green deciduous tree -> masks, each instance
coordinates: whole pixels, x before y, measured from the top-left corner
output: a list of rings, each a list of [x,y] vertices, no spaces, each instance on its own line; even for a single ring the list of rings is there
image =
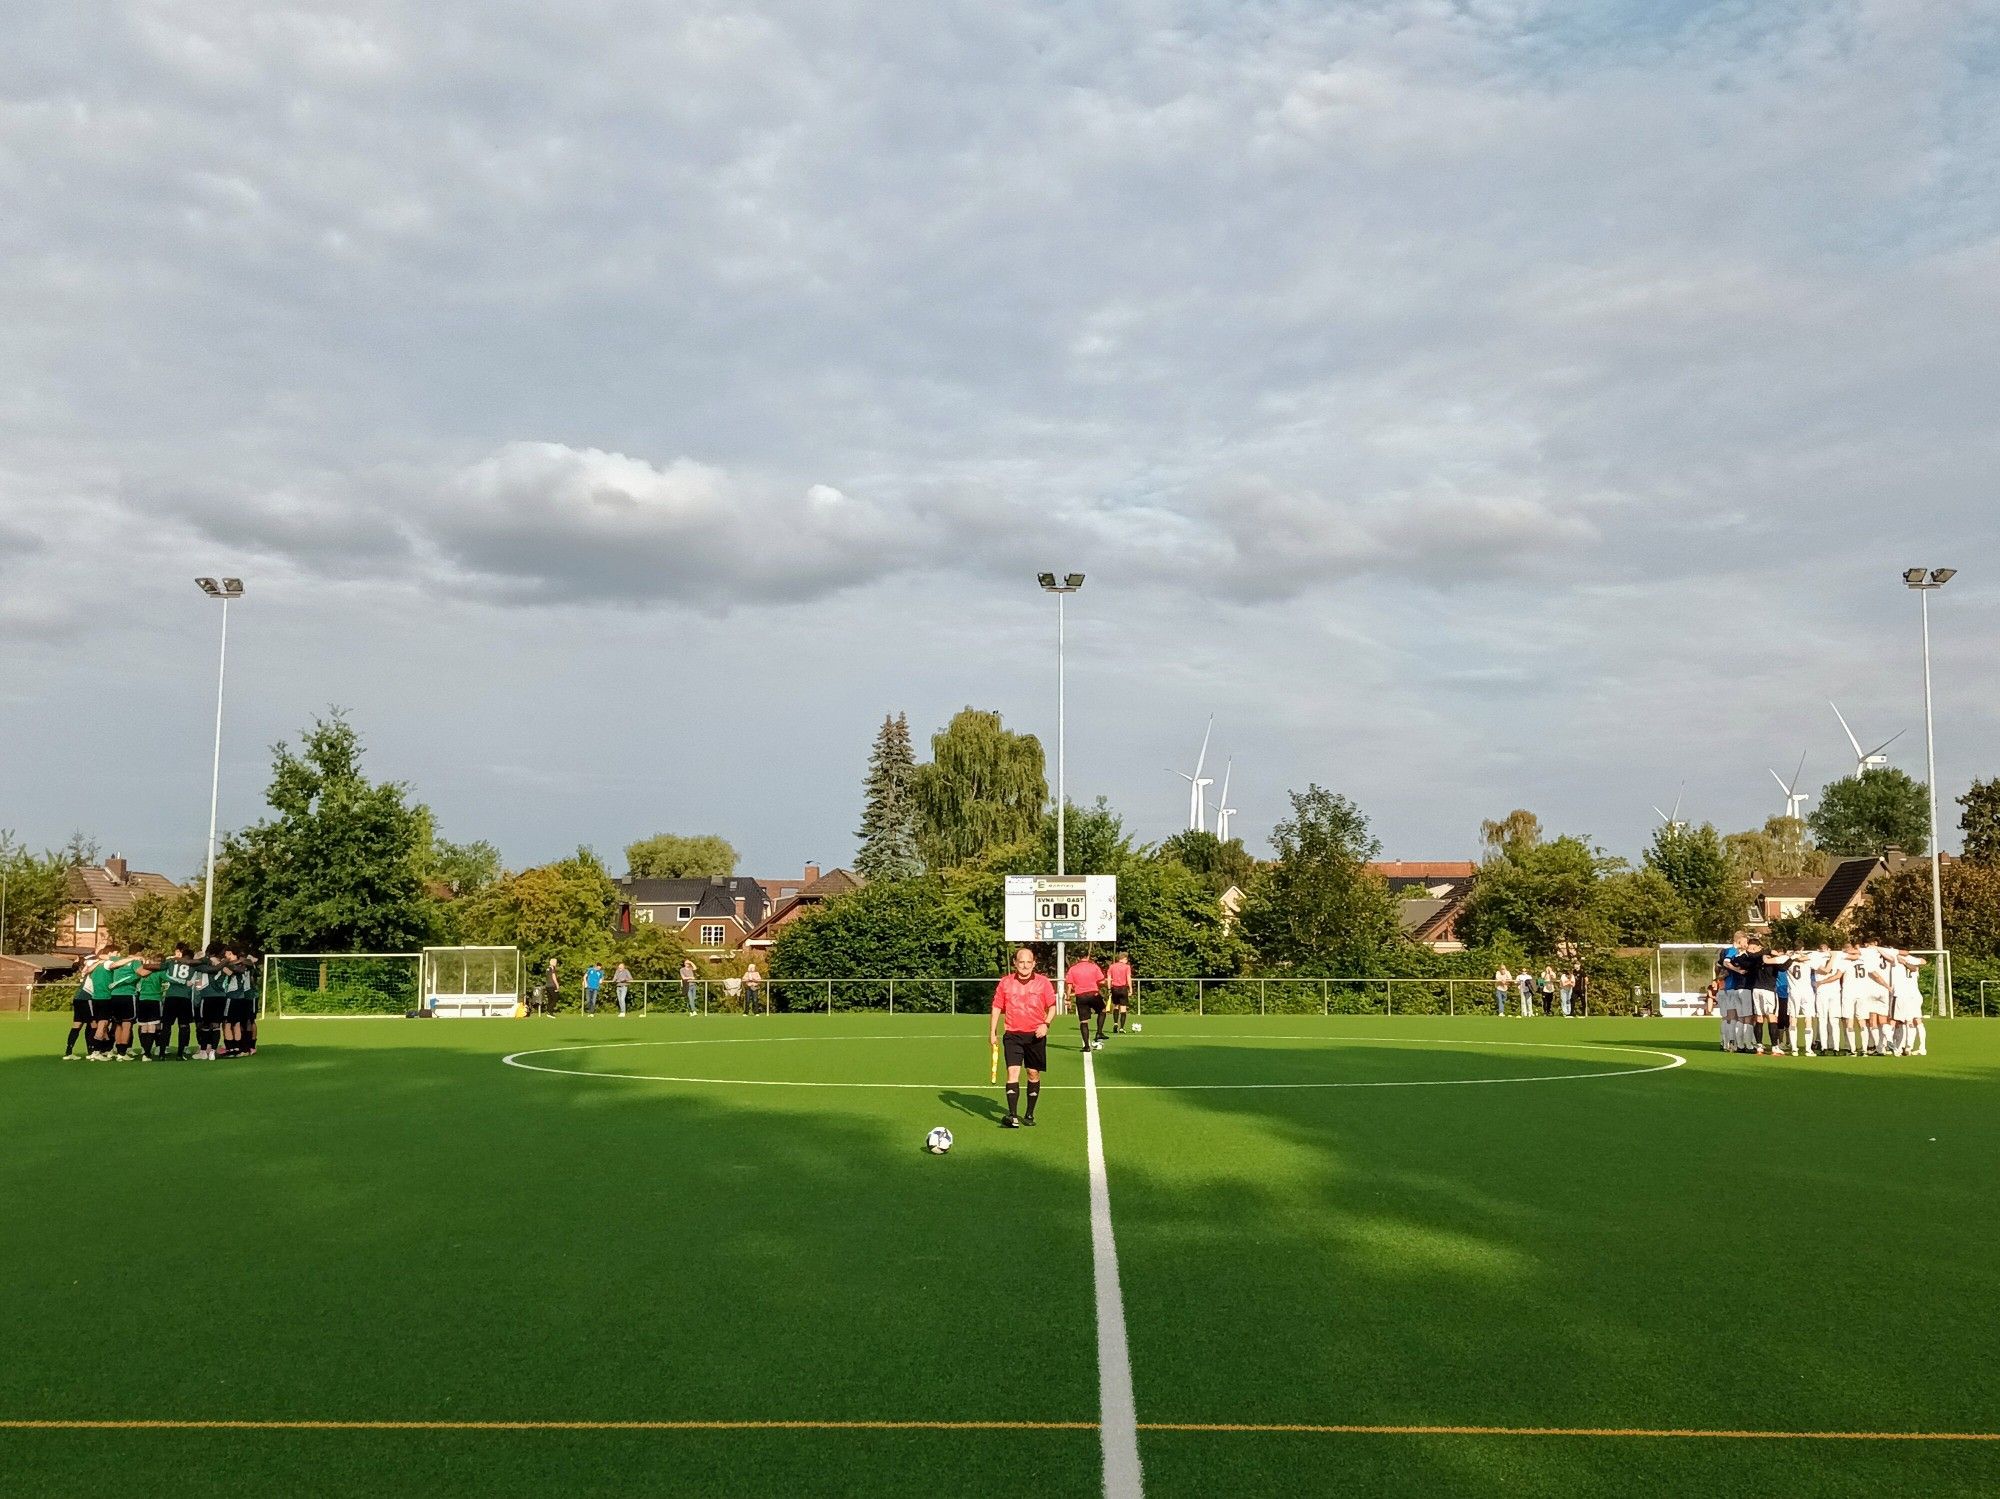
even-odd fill
[[[18,842],[10,831],[0,830],[0,870],[6,877],[4,927],[0,927],[1,948],[7,953],[45,952],[53,945],[60,916],[67,896],[67,872],[76,862],[70,850],[53,850],[37,855]]]
[[[1539,817],[1525,809],[1515,809],[1499,819],[1482,821],[1480,828],[1481,844],[1488,858],[1511,857],[1540,843],[1543,837],[1543,828]]]
[[[1241,931],[1261,962],[1316,976],[1345,977],[1377,973],[1384,953],[1401,942],[1396,904],[1385,882],[1365,867],[1381,850],[1360,810],[1345,797],[1313,784],[1306,791],[1291,793],[1292,814],[1272,830],[1277,859],[1257,872],[1247,893],[1241,916]]]
[[[911,878],[923,873],[923,863],[918,851],[919,817],[912,784],[916,767],[906,716],[900,714],[885,718],[875,740],[864,785],[864,806],[854,869],[870,882]]]
[[[203,888],[198,880],[167,895],[149,891],[141,892],[128,907],[108,917],[110,937],[127,951],[168,954],[178,942],[194,947],[200,942],[203,912]]]
[[[1645,868],[1637,870],[1619,869],[1606,873],[1597,892],[1597,907],[1612,941],[1619,946],[1654,946],[1662,942],[1692,939],[1693,924],[1685,903],[1657,869]]]
[[[1004,944],[998,927],[983,917],[965,891],[936,876],[872,884],[831,901],[784,927],[770,953],[773,979],[839,979],[901,977],[975,977],[1001,971]],[[782,1004],[782,988],[773,992]]]
[[[1227,922],[1210,883],[1173,858],[1135,858],[1120,872],[1118,891],[1118,947],[1129,952],[1141,978],[1230,977],[1241,970],[1246,956],[1243,942]]]
[[[535,982],[550,956],[559,958],[569,985],[589,962],[610,960],[614,946],[613,920],[617,905],[617,890],[599,858],[585,847],[569,858],[524,870],[495,882],[458,905],[455,913],[461,942],[471,945],[515,946],[521,950],[526,981]]]
[[[1968,862],[1991,866],[2000,866],[2000,777],[1974,781],[1966,793],[1957,800],[1962,810],[1959,824],[1962,836],[1962,858]]]
[[[1726,834],[1723,844],[1739,877],[1746,882],[1753,877],[1773,878],[1822,875],[1830,871],[1834,860],[1812,842],[1807,822],[1796,818],[1774,815],[1758,830]]]
[[[1035,737],[1006,730],[998,713],[967,708],[932,738],[932,760],[917,767],[911,781],[919,816],[918,853],[928,868],[939,871],[967,864],[989,849],[1017,842],[1037,832],[1050,804],[1042,747]]]
[[[1954,955],[1976,960],[2000,957],[2000,867],[1958,859],[1944,865],[1939,890],[1943,908],[1946,943]],[[1865,941],[1886,943],[1905,949],[1929,949],[1933,941],[1930,863],[1913,861],[1894,873],[1880,875],[1868,886],[1868,898],[1855,919],[1856,933]]]
[[[419,948],[437,933],[437,917],[421,876],[431,839],[430,817],[411,802],[402,783],[370,781],[361,771],[362,745],[354,729],[338,711],[311,726],[296,753],[286,744],[276,745],[268,800],[275,816],[226,838],[220,857],[216,909],[217,935],[259,951],[394,952]]]
[[[1561,951],[1591,949],[1607,945],[1613,929],[1600,908],[1600,882],[1616,865],[1577,837],[1565,836],[1546,842],[1510,841],[1511,852],[1485,860],[1457,928],[1469,945],[1490,946],[1513,940],[1530,956],[1547,958]]]
[[[1694,941],[1723,940],[1745,923],[1748,913],[1748,892],[1731,861],[1714,826],[1706,822],[1695,828],[1679,822],[1658,827],[1644,856],[1645,867],[1660,874],[1686,907]]]
[[[1177,862],[1201,878],[1215,894],[1220,895],[1231,887],[1246,888],[1257,864],[1239,839],[1222,840],[1215,833],[1189,829],[1176,833],[1161,843],[1158,852],[1161,857]]]
[[[661,833],[628,845],[625,851],[629,878],[707,878],[734,874],[738,858],[737,852],[727,840],[718,835],[680,835]]]
[[[1840,857],[1879,856],[1892,847],[1914,855],[1928,852],[1929,797],[1926,788],[1900,769],[1889,766],[1827,784],[1808,822],[1815,840],[1827,852]]]

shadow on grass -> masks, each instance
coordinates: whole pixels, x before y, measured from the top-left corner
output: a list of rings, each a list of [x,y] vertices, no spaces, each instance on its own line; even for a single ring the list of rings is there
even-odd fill
[[[1005,1116],[1005,1107],[1002,1100],[991,1095],[956,1091],[945,1091],[938,1095],[940,1102],[956,1112],[991,1123],[997,1123]]]
[[[984,1348],[1018,1300],[995,1260],[1088,1266],[1090,1241],[1078,1130],[980,1135],[941,1159],[914,1148],[938,1117],[935,1095],[777,1089],[748,1096],[635,1081],[589,1083],[502,1067],[498,1054],[453,1043],[387,1044],[395,1030],[357,1027],[265,1046],[257,1058],[228,1064],[62,1066],[46,1053],[1,1061],[0,1256],[9,1267],[0,1416],[17,1418],[1094,1420],[1094,1347],[1087,1333],[1041,1341],[1035,1379],[996,1382]],[[617,1438],[237,1434],[186,1472],[193,1441],[103,1433],[0,1433],[0,1462],[16,1492],[213,1492],[220,1476],[257,1491],[410,1492],[399,1480],[437,1465],[409,1454],[450,1444],[492,1492],[523,1492],[510,1474],[542,1473],[542,1492],[973,1493],[1006,1465],[1006,1443],[945,1433]],[[1040,1441],[1057,1494],[1092,1494],[1099,1484],[1094,1434]],[[1056,1326],[1090,1327],[1088,1274],[1050,1284],[1039,1294]]]

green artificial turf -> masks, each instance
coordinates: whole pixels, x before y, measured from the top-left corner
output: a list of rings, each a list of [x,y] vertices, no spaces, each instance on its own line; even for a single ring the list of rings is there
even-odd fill
[[[1094,1422],[1097,1384],[1080,1058],[1060,1025],[1038,1129],[1001,1132],[981,1020],[850,1016],[763,1020],[664,1017],[512,1022],[269,1022],[258,1058],[217,1064],[57,1063],[64,1028],[46,1018],[0,1026],[0,1419]],[[1928,1060],[1753,1059],[1717,1055],[1710,1026],[1652,1021],[1161,1018],[1098,1056],[1102,1114],[1140,1423],[1996,1431],[1999,1025],[1934,1023]],[[928,1494],[1100,1491],[1095,1431],[0,1431],[5,1493]],[[1141,1432],[1148,1493],[1965,1494],[2000,1492],[2000,1444],[1742,1442],[1710,1439]],[[1686,1055],[1674,1070],[1585,1078],[1664,1062],[1617,1046]],[[920,1149],[933,1124],[959,1136],[944,1160]]]

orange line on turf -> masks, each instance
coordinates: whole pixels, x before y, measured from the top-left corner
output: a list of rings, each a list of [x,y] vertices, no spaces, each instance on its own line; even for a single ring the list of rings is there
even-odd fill
[[[131,1431],[166,1430],[393,1431],[531,1432],[550,1431],[610,1432],[779,1431],[1096,1431],[1096,1422],[976,1420],[964,1421],[896,1421],[784,1419],[754,1420],[447,1420],[179,1419],[0,1419],[0,1430]]]
[[[1603,1438],[1676,1438],[1748,1440],[2000,1442],[2000,1432],[1841,1431],[1657,1428],[1588,1428],[1455,1425],[1367,1425],[1361,1424],[1140,1422],[1141,1431],[1214,1434],[1388,1435]]]
[[[196,1431],[645,1432],[850,1431],[869,1432],[1098,1431],[1096,1421],[920,1420],[450,1420],[224,1419],[0,1419],[0,1431]],[[1188,1434],[1528,1437],[1619,1439],[1681,1439],[1885,1442],[2000,1442],[2000,1432],[1841,1431],[1792,1430],[1275,1423],[1141,1422],[1139,1431]]]

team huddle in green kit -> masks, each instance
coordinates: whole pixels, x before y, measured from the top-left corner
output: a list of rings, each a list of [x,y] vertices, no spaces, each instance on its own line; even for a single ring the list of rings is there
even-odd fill
[[[172,1060],[214,1060],[255,1054],[260,993],[258,960],[218,942],[197,955],[183,942],[168,955],[126,952],[115,946],[95,955],[84,965],[72,1006],[72,1023],[62,1056],[76,1060],[75,1044],[83,1036],[88,1060],[133,1061],[135,1037],[138,1061],[167,1060],[169,1041],[178,1037]]]

